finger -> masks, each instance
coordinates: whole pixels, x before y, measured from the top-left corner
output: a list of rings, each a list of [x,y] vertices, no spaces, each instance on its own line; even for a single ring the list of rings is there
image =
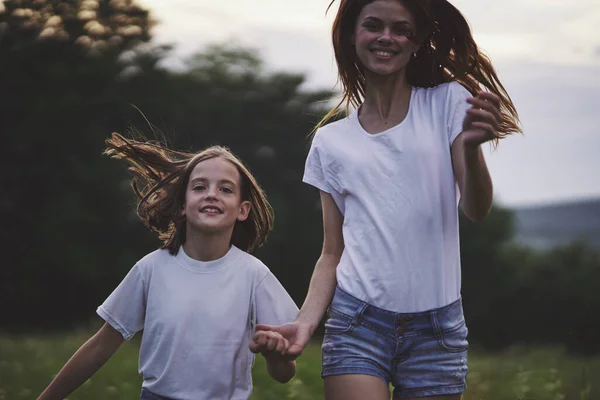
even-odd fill
[[[485,132],[489,134],[490,138],[495,138],[497,137],[496,133],[496,129],[491,125],[486,123],[480,122],[473,122],[472,125],[473,128],[484,130]]]
[[[490,111],[494,110],[500,112],[500,105],[493,102],[480,97],[469,97],[466,101],[470,104],[478,108],[480,108],[485,109]]]
[[[282,338],[277,341],[277,345],[275,349],[276,352],[280,353],[284,352],[282,351],[287,348],[286,340]]]
[[[472,118],[471,124],[478,122],[482,122],[487,123],[495,127],[497,130],[499,126],[499,122],[495,116],[487,111],[478,109],[470,108],[472,109],[467,110],[467,114]]]
[[[260,352],[260,347],[255,341],[251,341],[249,347],[251,351],[252,352],[256,354],[256,353]]]
[[[297,357],[301,355],[303,351],[303,346],[296,344],[292,344],[285,353],[285,355],[287,355]]]
[[[479,98],[468,98],[467,103],[471,104],[473,107],[482,109],[487,111],[493,114],[498,121],[502,120],[502,115],[500,109],[498,105],[492,102]]]
[[[479,93],[478,97],[492,103],[498,107],[500,107],[500,97],[497,95],[493,93],[485,91],[483,91]]]
[[[276,332],[278,331],[278,327],[276,326],[267,325],[263,324],[257,324],[255,328],[257,332],[258,331],[271,331]]]
[[[276,348],[277,344],[277,340],[274,338],[269,336],[266,347],[268,351],[272,351]]]
[[[467,103],[472,104],[477,104],[477,107],[488,109],[493,109],[500,110],[500,103],[497,101],[489,99],[489,98],[482,95],[479,95],[475,97],[468,97],[467,99]]]
[[[260,335],[258,339],[258,344],[259,344],[261,348],[265,348],[268,342],[268,335]]]

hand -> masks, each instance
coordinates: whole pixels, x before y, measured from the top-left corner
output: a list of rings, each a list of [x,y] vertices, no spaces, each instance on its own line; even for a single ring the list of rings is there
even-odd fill
[[[468,110],[463,124],[463,131],[460,136],[463,143],[472,147],[476,147],[485,142],[498,138],[497,131],[500,125],[502,118],[500,110],[500,98],[495,94],[488,92],[481,92],[477,97],[468,97],[467,102],[473,106]]]
[[[263,355],[271,353],[277,353],[282,354],[289,346],[289,342],[280,334],[276,332],[272,331],[256,331],[251,341],[249,346],[250,350],[254,353],[262,353]]]
[[[311,325],[295,321],[291,323],[279,326],[272,326],[260,324],[257,324],[256,329],[257,331],[266,331],[275,332],[279,334],[288,341],[289,345],[282,353],[284,355],[297,356],[301,355],[312,334],[313,328],[312,330]]]

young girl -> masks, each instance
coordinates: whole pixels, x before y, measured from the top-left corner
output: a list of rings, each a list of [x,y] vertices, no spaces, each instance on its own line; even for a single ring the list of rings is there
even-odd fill
[[[291,342],[286,354],[299,355],[329,306],[322,348],[322,371],[327,399],[390,399],[389,384],[394,386],[394,398],[459,399],[466,387],[467,361],[467,331],[462,308],[457,203],[458,194],[465,216],[476,221],[485,218],[492,205],[492,184],[480,146],[519,131],[517,112],[488,59],[479,52],[464,16],[446,0],[342,0],[333,27],[333,44],[344,93],[342,101],[317,128],[307,160],[304,181],[320,189],[323,210],[324,242],[303,307],[293,323],[277,327],[261,326],[256,328],[279,332]],[[358,108],[342,120],[323,125],[344,104]]]
[[[248,399],[252,389],[251,370],[255,353],[261,352],[266,358],[268,372],[277,381],[286,382],[295,375],[295,362],[279,354],[289,344],[278,334],[259,332],[253,336],[255,323],[281,324],[293,320],[298,310],[291,298],[268,268],[247,252],[263,244],[273,224],[273,213],[264,193],[246,167],[227,148],[211,147],[197,154],[176,152],[155,144],[128,140],[117,133],[107,140],[106,154],[127,161],[134,176],[132,186],[139,197],[138,214],[147,225],[158,233],[163,242],[162,248],[147,255],[137,262],[122,282],[98,309],[98,313],[107,323],[74,354],[39,399],[62,399],[91,377],[112,355],[123,342],[143,330],[138,370],[143,378],[141,398],[190,400],[213,399]]]

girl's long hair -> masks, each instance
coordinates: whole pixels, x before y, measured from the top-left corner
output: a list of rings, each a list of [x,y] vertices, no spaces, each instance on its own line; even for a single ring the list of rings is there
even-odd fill
[[[242,250],[249,252],[263,244],[273,227],[274,214],[264,192],[248,169],[229,149],[219,146],[212,146],[196,154],[176,151],[154,142],[128,139],[117,133],[113,133],[106,141],[105,154],[113,158],[125,160],[129,165],[129,170],[133,175],[131,185],[139,200],[137,207],[137,213],[147,227],[158,233],[163,243],[161,248],[168,249],[171,254],[175,255],[186,240],[186,220],[182,213],[189,177],[196,164],[209,159],[219,157],[231,162],[239,171],[241,179],[241,198],[250,202],[251,208],[248,217],[245,221],[237,221],[232,234],[231,243]]]
[[[419,49],[407,66],[407,80],[411,86],[428,88],[452,81],[460,82],[473,96],[485,89],[499,96],[502,115],[502,119],[498,131],[498,139],[515,132],[522,132],[517,111],[509,95],[499,79],[490,59],[479,50],[474,40],[468,23],[460,11],[446,0],[399,0],[414,16],[417,28],[416,40],[420,43]],[[340,6],[333,24],[332,35],[333,45],[339,76],[343,89],[342,99],[316,126],[315,131],[340,112],[340,108],[345,105],[346,113],[351,106],[358,107],[364,100],[366,91],[365,71],[357,57],[352,41],[358,17],[363,8],[375,0],[340,0]],[[327,11],[334,4],[334,0],[329,4]]]

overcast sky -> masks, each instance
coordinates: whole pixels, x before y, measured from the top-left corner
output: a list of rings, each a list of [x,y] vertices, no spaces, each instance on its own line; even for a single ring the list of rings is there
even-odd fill
[[[600,198],[600,38],[597,28],[600,24],[600,1],[596,0],[454,0],[453,4],[461,10],[471,24],[477,44],[490,56],[519,111],[525,134],[505,139],[496,151],[484,148],[494,182],[497,202],[507,205],[527,205],[593,197]],[[209,44],[230,40],[259,50],[269,69],[307,73],[309,88],[333,88],[336,82],[336,73],[330,39],[330,28],[337,5],[325,16],[325,10],[330,0],[225,0],[137,0],[150,9],[158,24],[153,30],[155,43],[171,43],[177,46],[169,63],[176,66],[179,60]]]

